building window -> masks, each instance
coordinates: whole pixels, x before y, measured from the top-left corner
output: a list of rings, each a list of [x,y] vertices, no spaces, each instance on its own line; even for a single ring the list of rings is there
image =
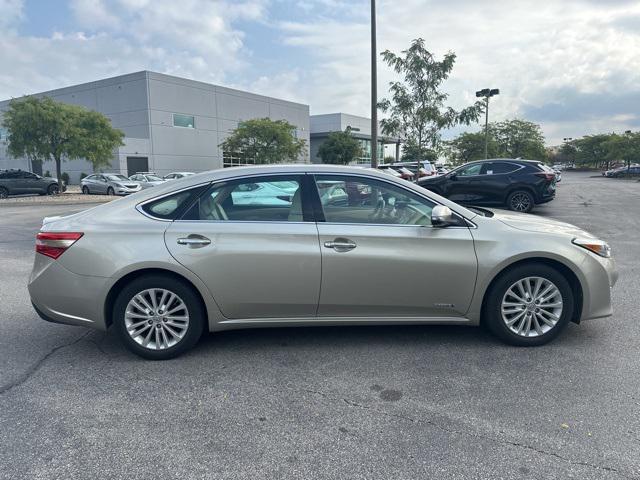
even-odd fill
[[[173,114],[173,125],[177,127],[190,128],[195,128],[195,121],[194,116],[179,114]]]

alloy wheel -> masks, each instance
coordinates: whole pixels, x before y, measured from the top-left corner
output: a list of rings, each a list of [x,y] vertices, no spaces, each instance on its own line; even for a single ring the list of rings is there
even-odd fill
[[[531,203],[531,199],[528,193],[520,192],[513,195],[511,199],[511,208],[515,211],[526,212],[530,209]]]
[[[6,189],[2,188],[0,188],[0,199],[4,199],[8,198],[8,191]]]
[[[502,300],[501,307],[502,319],[511,332],[523,337],[537,337],[545,334],[554,328],[561,318],[563,307],[562,294],[556,285],[548,279],[540,277],[526,277],[512,284],[506,292]]]
[[[127,305],[125,312],[125,323],[126,331],[136,343],[150,350],[162,350],[173,347],[181,341],[189,329],[189,313],[185,302],[176,294],[166,289],[152,288],[140,292],[133,296]]]

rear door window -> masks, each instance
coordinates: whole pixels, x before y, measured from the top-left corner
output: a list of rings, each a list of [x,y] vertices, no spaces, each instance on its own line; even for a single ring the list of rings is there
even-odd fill
[[[302,193],[303,176],[297,175],[270,175],[253,177],[216,183],[205,193],[200,197],[184,216],[182,220],[223,221],[293,222],[300,222],[305,221],[305,217],[311,219],[310,213],[304,215],[303,205],[304,199]]]

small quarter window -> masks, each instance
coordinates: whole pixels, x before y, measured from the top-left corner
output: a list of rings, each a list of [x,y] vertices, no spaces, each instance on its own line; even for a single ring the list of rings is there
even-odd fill
[[[184,191],[153,201],[142,206],[142,210],[151,216],[159,219],[172,220],[183,210],[194,196],[202,190],[199,188]]]
[[[173,114],[173,125],[177,127],[190,128],[195,128],[195,121],[194,116],[187,115],[181,114]]]

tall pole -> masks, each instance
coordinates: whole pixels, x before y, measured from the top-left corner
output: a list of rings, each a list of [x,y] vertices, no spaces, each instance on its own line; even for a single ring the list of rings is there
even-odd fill
[[[488,159],[488,122],[489,102],[490,96],[486,97],[485,119],[485,159]]]
[[[371,0],[371,168],[377,168],[378,164],[377,152],[378,134],[377,107],[377,58],[376,35],[376,13],[375,0]]]
[[[489,105],[490,97],[497,95],[500,93],[499,89],[494,89],[486,88],[475,93],[477,98],[484,98],[486,103],[485,112],[485,159],[489,158],[488,157],[488,125]]]

